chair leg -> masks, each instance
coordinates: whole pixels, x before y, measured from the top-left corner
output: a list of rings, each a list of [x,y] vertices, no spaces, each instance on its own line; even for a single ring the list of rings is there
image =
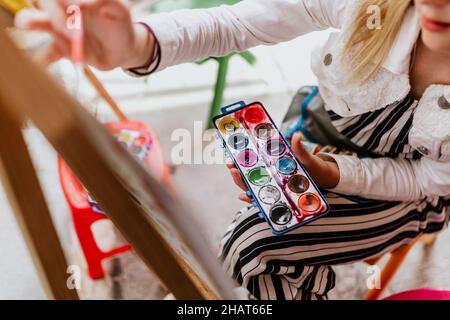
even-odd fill
[[[381,273],[381,288],[379,289],[374,288],[370,290],[366,295],[365,300],[375,300],[379,299],[390,283],[396,273],[409,252],[413,246],[413,243],[406,245],[401,247],[392,252],[390,257],[383,269]]]
[[[365,263],[372,266],[377,264],[383,257],[384,256],[381,256],[371,259],[364,260]]]
[[[434,244],[437,238],[437,234],[426,234],[422,236],[421,236],[419,240],[422,243],[426,246],[429,246]]]

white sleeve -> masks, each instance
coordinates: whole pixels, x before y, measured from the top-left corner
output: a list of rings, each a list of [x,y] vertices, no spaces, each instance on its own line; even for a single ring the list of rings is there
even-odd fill
[[[428,196],[439,196],[446,197],[450,196],[450,162],[440,162],[425,157],[420,160],[394,159],[386,158],[373,159],[371,158],[361,159],[350,156],[330,155],[337,163],[339,167],[341,176],[338,186],[331,191],[349,195],[358,195],[367,198],[380,200],[401,201],[413,201],[420,200]]]
[[[259,45],[270,45],[293,39],[309,32],[326,29],[330,27],[340,28],[342,21],[347,0],[245,0],[231,6],[225,5],[219,7],[207,9],[183,10],[152,15],[143,21],[152,28],[161,48],[161,60],[158,70],[177,64],[194,61],[211,56],[223,56],[231,52],[244,50]]]

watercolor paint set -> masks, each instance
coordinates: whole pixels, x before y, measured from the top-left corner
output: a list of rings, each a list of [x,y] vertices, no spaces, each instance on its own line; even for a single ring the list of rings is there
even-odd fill
[[[247,105],[243,102],[239,102],[232,105],[222,108],[222,114],[214,118],[214,124],[227,155],[239,170],[249,190],[248,195],[252,198],[253,204],[260,208],[261,215],[270,225],[275,235],[281,235],[313,221],[327,214],[330,209],[325,199],[304,168],[294,155],[290,146],[284,138],[261,103],[257,102]]]

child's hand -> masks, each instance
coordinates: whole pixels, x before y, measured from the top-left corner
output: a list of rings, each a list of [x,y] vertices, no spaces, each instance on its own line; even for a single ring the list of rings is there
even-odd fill
[[[62,58],[70,58],[71,50],[71,35],[73,31],[68,28],[68,15],[65,10],[71,5],[77,5],[83,13],[84,39],[85,62],[101,70],[108,70],[118,67],[130,68],[144,66],[149,60],[154,49],[154,39],[144,26],[132,23],[130,12],[128,7],[123,0],[39,0],[40,9],[24,9],[16,15],[15,23],[18,28],[32,30],[40,30],[50,33],[53,37],[53,43],[36,55],[42,63],[49,64]],[[70,20],[74,20],[72,15]]]
[[[300,133],[296,133],[292,139],[291,144],[292,149],[297,158],[304,166],[318,187],[325,189],[333,189],[338,185],[340,178],[340,173],[339,168],[335,161],[330,157],[323,154],[319,155],[313,155],[307,151],[302,143],[303,135]]]
[[[302,144],[303,134],[295,134],[291,142],[292,150],[298,159],[305,167],[318,187],[329,189],[336,187],[339,182],[340,174],[337,164],[333,161],[331,157],[329,158],[322,156],[315,156],[309,153]],[[240,172],[231,162],[227,164],[233,179],[236,185],[246,192],[248,191],[246,186],[240,174]],[[245,202],[252,203],[251,199],[247,195],[245,192],[239,196],[240,200]]]
[[[246,193],[248,189],[241,176],[240,171],[236,168],[232,162],[228,162],[227,165],[228,169],[229,169],[234,182],[238,187],[242,189],[245,193],[244,193],[239,195],[239,200],[246,202],[250,204],[252,203],[252,200],[248,196]]]

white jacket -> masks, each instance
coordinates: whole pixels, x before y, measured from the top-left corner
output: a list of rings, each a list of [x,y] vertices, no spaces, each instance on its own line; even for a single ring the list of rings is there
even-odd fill
[[[307,33],[332,27],[342,31],[330,34],[328,42],[312,55],[312,69],[318,78],[321,94],[328,108],[342,116],[357,115],[378,109],[401,100],[410,92],[409,67],[412,50],[420,32],[419,19],[413,6],[408,12],[394,46],[380,71],[362,86],[345,86],[342,82],[345,70],[340,61],[340,56],[352,22],[352,17],[357,7],[358,0],[245,0],[235,5],[209,9],[185,10],[151,16],[145,21],[151,26],[160,43],[162,52],[160,70],[172,65],[193,61],[210,56],[221,56],[233,51],[241,51],[259,45],[270,45],[290,40]],[[434,85],[428,88],[420,101],[409,136],[410,144],[425,156],[420,160],[392,159],[388,158],[374,159],[360,159],[348,156],[335,156],[341,175],[340,182],[333,191],[381,200],[416,201],[429,197],[450,197],[450,86]]]

